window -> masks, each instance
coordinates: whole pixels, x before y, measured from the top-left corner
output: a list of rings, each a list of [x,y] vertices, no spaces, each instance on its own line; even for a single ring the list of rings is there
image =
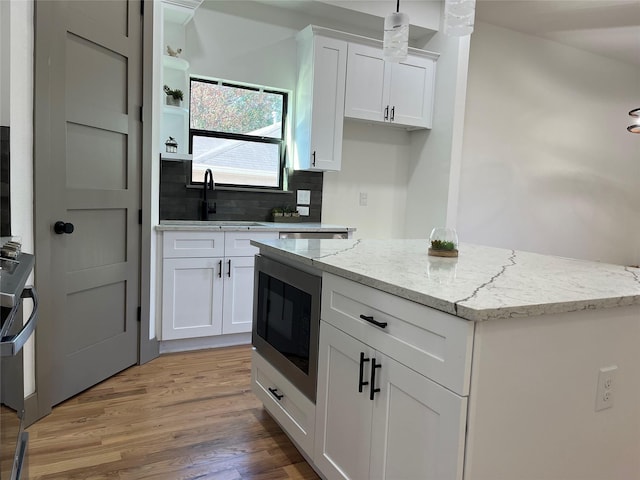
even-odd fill
[[[220,81],[192,78],[190,84],[190,125],[189,132],[190,150],[193,156],[192,171],[192,181],[202,182],[207,168],[213,171],[216,184],[281,189],[285,161],[285,124],[287,108],[287,96],[286,92],[257,87],[233,84]]]

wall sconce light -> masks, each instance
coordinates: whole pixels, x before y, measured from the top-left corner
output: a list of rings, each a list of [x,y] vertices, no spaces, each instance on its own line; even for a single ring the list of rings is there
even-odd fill
[[[383,60],[396,63],[406,60],[408,52],[409,24],[409,16],[399,11],[399,6],[400,0],[397,0],[396,12],[394,12],[385,17],[384,26],[383,53]]]
[[[630,111],[629,115],[635,118],[635,124],[631,125],[627,127],[627,130],[632,133],[640,133],[640,108],[637,108]]]
[[[444,9],[444,26],[443,30],[446,35],[459,37],[469,35],[474,31],[475,10],[476,0],[445,0]]]

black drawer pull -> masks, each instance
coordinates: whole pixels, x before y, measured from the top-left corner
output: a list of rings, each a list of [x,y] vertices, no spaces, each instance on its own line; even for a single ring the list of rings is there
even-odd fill
[[[230,279],[231,275],[231,259],[229,259],[228,262],[228,276]]]
[[[380,392],[380,388],[376,388],[375,385],[376,369],[380,368],[381,370],[382,365],[380,364],[376,364],[376,361],[374,357],[372,360],[371,381],[370,392],[370,397],[369,395],[370,400],[374,400],[374,394]]]
[[[369,381],[363,381],[364,373],[364,364],[365,362],[369,362],[370,360],[369,358],[365,358],[365,356],[364,352],[360,352],[359,375],[358,391],[361,393],[363,392],[363,386],[369,385]]]
[[[373,316],[367,316],[361,313],[360,318],[381,328],[385,328],[389,324],[386,322],[379,322],[375,320]]]
[[[277,388],[273,388],[269,387],[268,389],[277,400],[280,401],[284,396],[284,395],[276,393],[278,392]]]

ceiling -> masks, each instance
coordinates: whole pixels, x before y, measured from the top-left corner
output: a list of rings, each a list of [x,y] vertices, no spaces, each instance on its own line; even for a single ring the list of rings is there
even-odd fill
[[[640,0],[478,0],[476,7],[476,20],[500,26],[521,32],[545,38],[598,54],[640,66]]]
[[[485,22],[551,40],[615,59],[640,66],[640,0],[476,0],[476,21]],[[278,7],[320,18],[328,18],[343,24],[349,24],[355,33],[370,36],[372,31],[381,33],[381,17],[363,13],[367,9],[379,10],[378,5],[394,4],[393,0],[257,0],[240,2],[236,0],[205,0],[203,6],[220,10],[226,9],[235,11],[242,5],[247,6],[245,14],[258,16],[270,14],[264,7]],[[414,25],[410,30],[410,38],[415,41],[430,35],[433,31]],[[402,0],[399,5],[409,9],[412,5],[441,0]],[[277,14],[272,20],[278,22]],[[367,6],[361,8],[358,4]]]

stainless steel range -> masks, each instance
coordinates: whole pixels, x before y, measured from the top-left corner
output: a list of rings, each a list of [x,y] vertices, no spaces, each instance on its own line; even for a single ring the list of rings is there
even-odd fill
[[[25,285],[34,265],[34,256],[10,248],[13,252],[5,251],[7,244],[6,239],[0,239],[3,248],[0,260],[0,316],[1,320],[0,337],[0,480],[28,479],[28,465],[27,458],[28,434],[23,427],[24,405],[24,381],[22,348],[34,331],[38,316],[38,301],[35,289]],[[23,299],[31,299],[33,306],[29,319],[23,324]]]

